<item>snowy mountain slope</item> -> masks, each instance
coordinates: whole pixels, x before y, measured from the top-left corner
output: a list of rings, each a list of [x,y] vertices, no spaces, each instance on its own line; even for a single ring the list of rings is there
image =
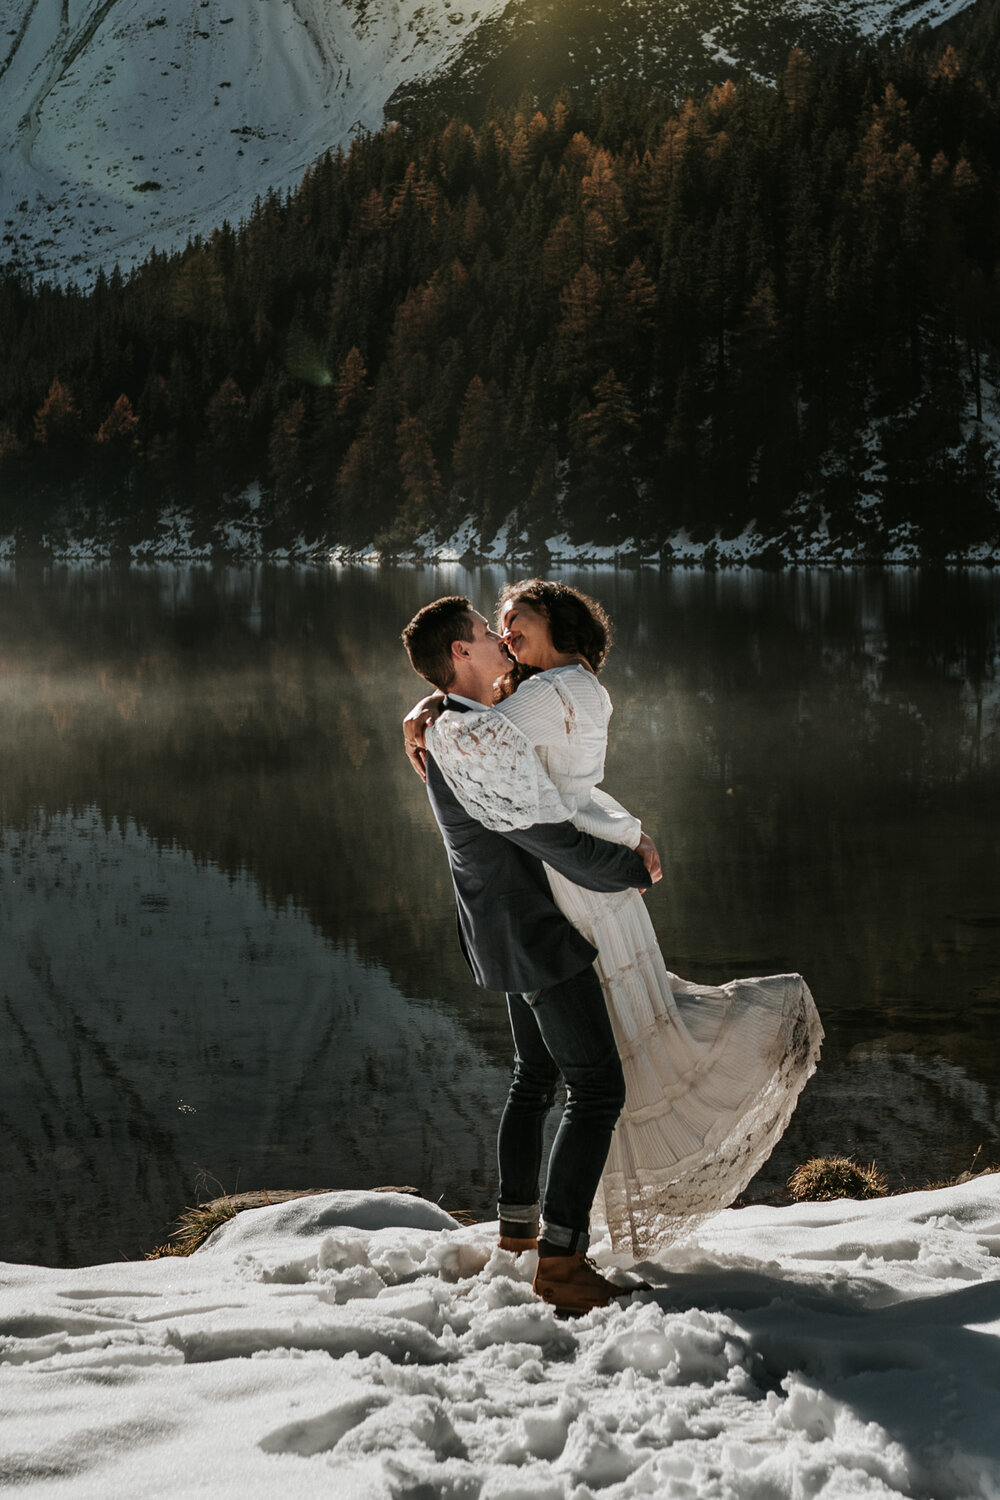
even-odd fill
[[[289,188],[322,152],[382,123],[384,107],[473,105],[495,87],[501,97],[517,97],[522,91],[637,77],[671,90],[700,87],[738,68],[773,74],[793,44],[819,50],[850,38],[938,23],[966,7],[970,0],[760,0],[752,6],[723,0],[381,0],[119,0],[6,0],[6,23],[0,38],[0,238],[5,256],[44,276],[90,281],[99,266],[133,265],[151,251],[178,248],[192,235],[244,216],[258,194]]]
[[[238,221],[260,193],[290,187],[325,149],[346,141],[356,129],[380,127],[384,102],[398,83],[440,65],[497,0],[478,0],[468,9],[458,0],[356,0],[135,0],[6,0],[7,22],[0,43],[0,217],[4,251],[38,272],[88,280],[99,264],[132,264],[154,248],[170,249],[227,218]]]

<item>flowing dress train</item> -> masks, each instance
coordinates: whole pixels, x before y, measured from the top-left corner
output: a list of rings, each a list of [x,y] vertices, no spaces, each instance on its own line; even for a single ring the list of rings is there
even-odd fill
[[[815,1069],[824,1032],[810,990],[798,973],[739,979],[715,987],[690,983],[667,971],[642,895],[633,890],[609,895],[588,891],[545,867],[558,907],[598,950],[597,968],[622,1060],[627,1102],[617,1125],[595,1205],[594,1220],[606,1222],[614,1249],[646,1257],[710,1214],[732,1203],[763,1164],[786,1128],[802,1089]],[[596,677],[581,666],[548,670],[528,679],[503,704],[479,714],[442,714],[427,741],[441,770],[466,810],[488,826],[500,831],[568,818],[588,833],[635,847],[642,827],[601,787],[612,701]]]

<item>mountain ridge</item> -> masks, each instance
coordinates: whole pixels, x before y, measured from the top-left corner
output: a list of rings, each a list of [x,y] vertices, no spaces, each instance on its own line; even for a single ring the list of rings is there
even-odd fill
[[[677,104],[686,96],[698,96],[732,76],[774,81],[794,48],[822,58],[838,48],[876,39],[897,40],[921,27],[940,25],[969,8],[968,0],[910,0],[898,5],[875,0],[758,0],[753,7],[728,0],[699,0],[668,4],[663,0],[539,0],[508,0],[502,11],[495,12],[464,38],[453,55],[430,76],[402,84],[387,103],[389,112],[428,111],[478,118],[491,96],[508,102],[524,91],[545,99],[567,84],[579,95],[613,84],[660,90]]]
[[[0,157],[0,236],[5,260],[37,277],[87,285],[117,263],[127,270],[154,252],[172,251],[225,222],[241,222],[261,195],[289,190],[325,151],[347,145],[354,135],[411,112],[455,112],[495,92],[598,86],[612,76],[678,92],[712,85],[734,70],[766,75],[782,65],[790,45],[823,47],[940,24],[969,8],[970,0],[854,0],[837,7],[824,0],[767,0],[753,11],[713,0],[668,7],[663,0],[618,0],[610,6],[579,0],[476,0],[475,10],[456,0],[261,0],[241,13],[222,0],[85,0],[73,17],[53,0],[9,0],[6,56],[0,42],[0,122],[7,145]]]

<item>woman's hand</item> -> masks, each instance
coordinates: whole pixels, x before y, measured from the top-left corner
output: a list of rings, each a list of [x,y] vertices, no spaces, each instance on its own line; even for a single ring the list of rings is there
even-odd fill
[[[646,833],[642,833],[635,851],[642,860],[650,874],[651,884],[659,882],[662,878],[662,871],[660,858],[655,845]]]
[[[422,699],[403,719],[404,748],[414,770],[426,782],[425,754],[425,732],[436,720],[443,710],[444,695],[438,691]]]

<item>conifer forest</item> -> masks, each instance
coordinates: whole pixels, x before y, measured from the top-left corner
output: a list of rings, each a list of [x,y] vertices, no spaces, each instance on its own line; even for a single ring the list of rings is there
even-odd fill
[[[776,545],[816,530],[876,561],[904,537],[923,560],[991,553],[1000,543],[1000,96],[995,64],[1000,39],[994,6],[955,43],[942,34],[817,61],[793,51],[775,84],[739,79],[682,102],[610,86],[587,100],[569,92],[487,109],[482,119],[408,117],[319,160],[292,194],[261,199],[247,220],[84,289],[36,282],[12,262],[0,266],[0,523],[26,551],[47,546],[69,524],[99,527],[122,552],[151,532],[166,503],[187,507],[196,538],[211,544],[254,486],[266,546],[373,546],[392,556],[471,521],[483,546],[508,522],[528,551],[558,531],[581,545],[631,546],[669,558],[671,537],[733,537],[752,526]]]

